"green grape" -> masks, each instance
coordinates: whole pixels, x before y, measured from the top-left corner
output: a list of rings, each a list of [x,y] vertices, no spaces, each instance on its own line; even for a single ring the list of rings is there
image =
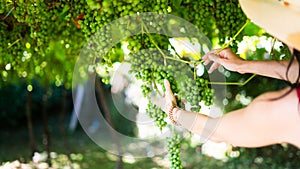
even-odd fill
[[[110,84],[110,78],[108,77],[105,77],[101,78],[101,81],[105,84],[107,85]]]
[[[142,92],[145,98],[151,91],[150,87],[146,86],[147,85],[142,85],[141,88],[142,88]]]
[[[167,139],[168,143],[168,151],[170,162],[170,168],[173,169],[181,169],[183,168],[182,163],[180,157],[180,151],[181,146],[180,139],[181,139],[179,134],[174,134],[172,138],[169,138]]]

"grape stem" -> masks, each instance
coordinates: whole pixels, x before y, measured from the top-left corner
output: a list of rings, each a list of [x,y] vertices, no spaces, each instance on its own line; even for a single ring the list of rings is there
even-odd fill
[[[175,57],[170,57],[166,56],[159,46],[156,43],[153,39],[148,29],[144,23],[142,20],[142,34],[145,28],[146,33],[150,40],[157,49],[162,55],[164,58],[164,63],[166,66],[166,60],[168,59],[177,61],[189,64],[193,64],[197,66],[199,64],[205,61],[202,60],[197,62],[186,61],[181,59],[173,58]]]
[[[245,85],[252,79],[257,75],[255,74],[253,74],[253,75],[248,78],[248,79],[243,82],[209,82],[209,84],[216,85],[241,85],[241,86]]]
[[[154,86],[154,90],[156,90],[158,94],[162,97],[163,96],[159,90],[156,83],[152,72],[151,77],[152,75],[152,81]]]
[[[172,124],[171,129],[172,133],[175,133],[175,126],[173,125]]]
[[[12,44],[7,47],[8,48],[10,48],[21,40],[21,38],[18,39],[12,43]]]
[[[221,48],[215,53],[218,54],[219,53],[226,48],[230,47],[229,46],[235,39],[242,31],[250,22],[250,18],[249,20],[248,18],[246,22],[239,30],[233,37],[234,38],[231,38],[229,42],[228,42]]]
[[[194,64],[193,75],[194,75],[194,79],[195,81],[197,77],[196,74],[196,66],[197,66],[195,62]]]
[[[1,21],[0,24],[6,27],[7,27],[9,26],[3,23]]]
[[[273,37],[272,42],[272,47],[271,48],[269,56],[270,54],[270,56],[273,55],[276,57],[276,54],[274,52],[274,48],[276,40],[277,39]]]
[[[164,63],[166,66],[166,57],[167,57],[155,42],[152,38],[152,36],[151,36],[149,31],[147,27],[146,26],[143,21],[141,21],[142,23],[142,28],[144,28],[146,32],[146,33],[150,40],[156,48],[157,48],[164,58]],[[142,30],[143,32],[143,29]]]
[[[16,7],[12,7],[8,13],[7,12],[6,16],[3,17],[2,20],[5,20],[10,14],[14,9]]]
[[[185,63],[190,64],[190,62],[188,61],[183,60],[172,57],[170,57],[166,56],[166,60],[167,59],[173,60]]]
[[[246,23],[245,23],[233,37],[230,41],[226,43],[223,47],[216,51],[215,54],[218,54],[219,53],[226,48],[230,47],[229,46],[242,31],[250,22],[250,19],[247,19]],[[220,85],[241,85],[241,86],[245,85],[252,79],[257,75],[255,74],[253,74],[253,75],[249,77],[246,81],[242,82],[209,82],[209,84]]]

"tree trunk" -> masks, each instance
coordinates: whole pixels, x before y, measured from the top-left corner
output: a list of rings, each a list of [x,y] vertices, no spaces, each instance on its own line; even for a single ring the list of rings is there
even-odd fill
[[[62,106],[59,117],[59,123],[61,135],[63,139],[65,150],[66,148],[66,153],[68,160],[68,164],[71,168],[72,164],[70,156],[70,150],[69,143],[67,137],[66,131],[64,125],[64,119],[66,111],[67,92],[67,91],[63,86],[62,93]]]
[[[31,153],[31,157],[33,156],[37,149],[36,148],[34,133],[33,129],[32,118],[31,101],[31,92],[27,91],[26,100],[26,113],[27,123],[29,138],[30,149]]]
[[[99,79],[96,78],[95,80],[96,92],[98,97],[100,101],[100,106],[102,109],[105,115],[107,121],[109,125],[113,128],[114,128],[112,121],[110,108],[106,105],[108,105],[107,100],[104,95],[105,91],[102,83],[100,83]],[[120,142],[118,136],[113,132],[111,132],[112,137],[116,145],[117,150],[119,155],[118,156],[118,161],[116,165],[115,169],[122,169],[123,167],[122,153],[120,147]]]
[[[45,87],[45,92],[42,99],[43,101],[43,106],[42,110],[43,122],[44,133],[43,138],[43,143],[45,147],[45,149],[47,153],[47,161],[49,165],[50,166],[51,166],[50,153],[50,133],[48,125],[48,110],[47,112],[48,104],[48,89],[49,91],[48,84],[46,88]]]

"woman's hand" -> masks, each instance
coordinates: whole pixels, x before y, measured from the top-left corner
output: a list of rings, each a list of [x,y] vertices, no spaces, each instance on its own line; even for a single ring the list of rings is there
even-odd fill
[[[202,58],[204,61],[203,65],[207,65],[212,61],[214,62],[211,66],[208,72],[211,73],[221,65],[225,67],[227,69],[231,71],[235,71],[241,73],[245,73],[241,70],[239,70],[240,65],[245,62],[244,61],[234,53],[228,48],[227,48],[217,53],[219,54],[216,54],[219,49],[216,49],[209,52],[202,57]]]
[[[176,99],[171,89],[169,81],[166,78],[164,81],[164,85],[166,90],[165,95],[165,106],[164,111],[168,114],[170,109],[171,109],[172,106],[176,106],[175,107],[177,106]]]

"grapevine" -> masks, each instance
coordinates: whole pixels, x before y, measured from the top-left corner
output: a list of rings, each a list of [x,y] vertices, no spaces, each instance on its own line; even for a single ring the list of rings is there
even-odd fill
[[[71,89],[72,71],[76,58],[85,42],[99,30],[109,23],[119,18],[125,18],[130,15],[146,12],[156,12],[160,14],[174,14],[187,20],[195,25],[211,40],[216,36],[220,46],[229,41],[232,47],[236,48],[237,41],[241,40],[243,32],[238,36],[234,37],[242,25],[246,22],[246,18],[238,4],[238,0],[227,1],[223,0],[203,0],[199,1],[183,0],[177,5],[175,1],[161,0],[152,0],[146,1],[130,0],[126,1],[108,0],[97,1],[91,0],[77,0],[45,1],[27,0],[9,1],[1,0],[0,11],[0,47],[1,84],[8,81],[12,82],[24,78],[29,84],[34,80],[38,80],[42,83],[54,83],[58,86],[63,85]],[[201,64],[202,60],[195,60],[188,58],[182,58],[176,54],[171,54],[169,50],[169,37],[150,33],[154,30],[163,32],[161,25],[165,24],[163,18],[155,18],[151,15],[148,19],[138,22],[119,24],[128,32],[121,32],[128,35],[138,29],[141,34],[133,35],[123,40],[128,43],[127,47],[130,51],[129,60],[124,60],[124,54],[121,50],[121,43],[111,49],[107,47],[112,41],[111,30],[107,29],[96,36],[93,43],[96,47],[94,51],[105,55],[99,57],[91,54],[95,65],[100,64],[109,68],[115,62],[127,61],[131,63],[131,72],[144,83],[141,87],[144,95],[150,101],[148,106],[147,113],[161,130],[168,125],[166,120],[167,116],[163,111],[151,102],[150,96],[155,92],[164,95],[163,79],[169,79],[172,91],[177,94],[178,105],[183,108],[189,103],[192,111],[200,112],[202,103],[207,106],[212,105],[214,92],[211,88],[211,84],[219,84],[210,81],[205,77],[199,77],[195,75],[197,65]],[[168,141],[168,147],[171,163],[171,168],[182,168],[182,164],[179,158],[180,148],[180,137],[176,135]],[[109,77],[105,77],[103,81],[109,85]],[[148,24],[153,20],[158,20],[160,22]],[[106,42],[100,44],[96,41]],[[190,37],[187,31],[186,37]]]

